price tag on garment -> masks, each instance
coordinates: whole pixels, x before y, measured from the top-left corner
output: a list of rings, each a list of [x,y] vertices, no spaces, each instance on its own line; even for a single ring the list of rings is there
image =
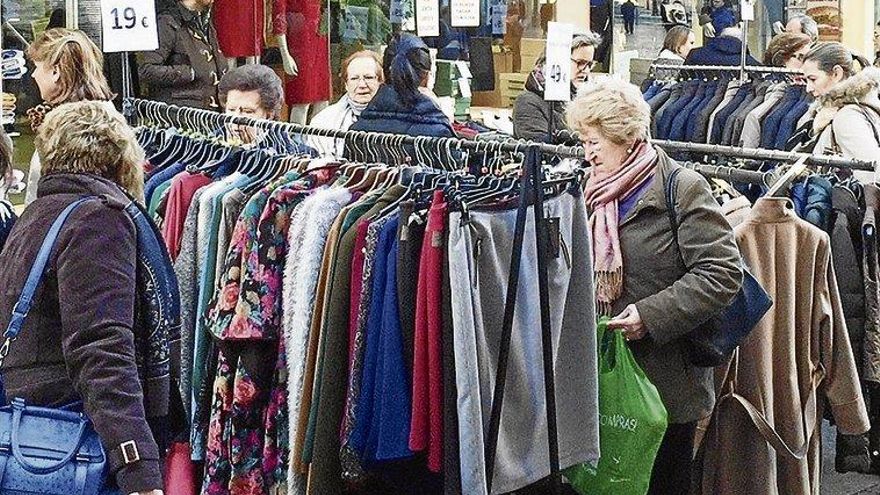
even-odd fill
[[[472,79],[473,77],[472,73],[466,61],[456,61],[456,66],[458,70],[460,78]]]
[[[153,1],[131,0],[101,0],[102,29],[103,49],[104,53],[123,52],[152,51],[158,49],[159,45],[155,5]]]
[[[440,35],[440,23],[439,0],[416,0],[416,16],[417,34],[421,37],[435,37]]]
[[[451,24],[452,27],[480,27],[480,0],[451,0],[450,6]]]
[[[755,21],[755,9],[754,0],[741,0],[741,10],[740,8],[741,15],[741,19],[745,21]]]
[[[571,43],[573,38],[574,26],[568,23],[548,22],[547,46],[546,50],[547,58],[544,68],[545,86],[545,101],[569,101],[571,96]]]
[[[506,0],[491,0],[490,8],[492,24],[492,35],[502,35],[506,34],[506,18],[508,9]]]

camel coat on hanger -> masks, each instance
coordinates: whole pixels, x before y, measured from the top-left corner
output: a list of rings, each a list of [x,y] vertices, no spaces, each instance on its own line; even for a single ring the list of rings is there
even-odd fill
[[[790,495],[819,495],[821,422],[826,402],[842,434],[860,434],[868,431],[869,423],[850,344],[832,262],[829,235],[797,217],[790,200],[782,198],[762,198],[755,204],[749,219],[734,230],[745,263],[774,301],[774,306],[741,345],[721,388],[722,393],[712,417],[698,461],[702,469],[697,493],[709,494]],[[792,451],[803,450],[802,459],[796,459],[767,441],[773,434],[763,435],[732,391],[752,405]]]

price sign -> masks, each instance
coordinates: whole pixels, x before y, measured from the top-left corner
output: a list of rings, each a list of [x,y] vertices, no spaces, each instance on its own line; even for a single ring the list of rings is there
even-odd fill
[[[545,81],[545,101],[569,101],[571,96],[571,43],[573,38],[574,26],[567,23],[549,22],[548,26],[547,45],[547,57],[544,69]]]
[[[440,29],[439,24],[440,20],[439,5],[439,0],[416,0],[416,16],[417,34],[421,37],[435,37],[440,35]]]
[[[753,21],[755,20],[755,9],[754,0],[741,0],[741,16],[742,20]]]
[[[105,53],[120,52],[149,51],[156,50],[159,46],[155,6],[153,1],[127,0],[101,0],[103,47]]]
[[[480,27],[480,0],[451,0],[451,27]]]

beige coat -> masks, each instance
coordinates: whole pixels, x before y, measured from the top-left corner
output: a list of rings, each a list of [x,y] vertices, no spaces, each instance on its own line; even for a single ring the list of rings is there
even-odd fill
[[[774,300],[774,306],[743,343],[721,388],[722,392],[707,432],[701,460],[701,492],[706,495],[717,494],[780,495],[819,494],[821,420],[826,400],[841,432],[851,434],[866,433],[869,425],[831,261],[830,240],[827,234],[797,217],[788,198],[762,198],[755,205],[748,221],[734,229],[744,259],[752,272]],[[743,405],[727,394],[732,390],[752,404],[787,445],[796,451],[807,443],[805,456],[800,461],[771,446],[746,413]]]

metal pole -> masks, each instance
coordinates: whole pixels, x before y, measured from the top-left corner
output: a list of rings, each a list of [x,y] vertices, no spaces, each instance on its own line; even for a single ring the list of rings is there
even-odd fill
[[[741,82],[745,82],[747,78],[747,73],[746,69],[747,63],[748,41],[748,31],[749,23],[748,19],[743,21],[742,42],[741,57],[740,74],[740,78]]]

